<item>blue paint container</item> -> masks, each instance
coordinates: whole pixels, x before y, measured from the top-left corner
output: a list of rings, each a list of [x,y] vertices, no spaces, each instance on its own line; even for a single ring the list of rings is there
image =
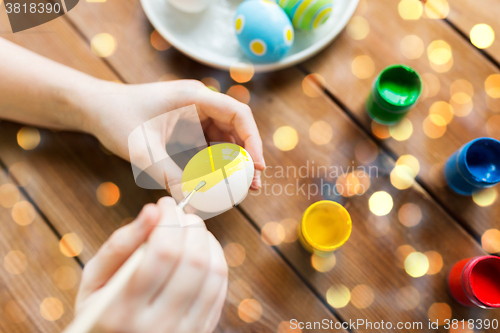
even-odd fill
[[[493,186],[500,182],[500,141],[492,138],[478,138],[464,145],[452,155],[448,159],[445,166],[445,173],[447,182],[451,189],[460,194],[465,195],[470,195],[479,190]]]

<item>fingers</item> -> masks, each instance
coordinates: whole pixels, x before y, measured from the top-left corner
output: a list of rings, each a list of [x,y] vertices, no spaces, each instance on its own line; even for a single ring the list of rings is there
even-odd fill
[[[188,310],[193,304],[200,293],[208,272],[210,260],[210,250],[208,234],[201,219],[194,215],[187,215],[186,218],[199,221],[195,224],[190,224],[196,221],[188,221],[189,225],[183,228],[186,230],[186,240],[182,252],[182,256],[175,271],[152,305],[153,312],[158,313],[164,313],[166,317],[177,318],[174,321],[161,319],[157,324],[166,332],[177,332],[177,328],[180,324],[179,320]]]
[[[178,263],[181,256],[185,235],[186,228],[180,228],[180,220],[185,218],[183,213],[177,209],[175,201],[170,197],[165,197],[159,200],[158,205],[160,212],[160,216],[158,224],[154,231],[149,235],[145,257],[143,261],[129,283],[128,292],[132,296],[136,295],[149,302],[157,296]]]
[[[254,118],[250,108],[245,104],[241,103],[226,95],[214,92],[206,88],[200,93],[196,102],[207,115],[212,118],[225,124],[229,124],[233,125],[235,130],[239,137],[244,143],[244,147],[250,154],[254,160],[255,168],[262,171],[265,167],[265,163],[263,155],[262,141]]]
[[[222,249],[219,243],[212,234],[208,232],[210,251],[210,265],[209,272],[200,293],[191,307],[183,318],[180,326],[176,331],[180,333],[192,333],[205,332],[212,322],[215,316],[218,323],[220,312],[212,314],[213,310],[221,309],[221,303],[224,304],[226,289],[224,286],[227,283],[228,269]],[[224,296],[222,302],[219,300],[222,291]]]
[[[111,236],[104,244],[97,253],[87,264],[84,269],[83,274],[82,281],[78,297],[83,300],[90,294],[102,287],[140,245],[146,241],[149,235],[159,220],[160,213],[158,207],[153,204],[148,204],[143,209],[135,221],[115,231]]]

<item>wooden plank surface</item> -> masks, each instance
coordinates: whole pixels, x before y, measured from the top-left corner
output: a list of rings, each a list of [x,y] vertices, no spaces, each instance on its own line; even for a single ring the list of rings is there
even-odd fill
[[[59,240],[32,206],[20,192],[15,182],[7,176],[7,170],[1,168],[0,173],[0,240],[0,257],[2,263],[0,267],[0,332],[53,332],[60,331],[73,319],[73,306],[82,269],[74,259],[63,255],[59,248]]]
[[[498,13],[500,10],[500,4],[498,1],[490,0],[484,0],[479,3],[472,0],[457,0],[449,2],[449,6],[450,10],[446,19],[459,29],[465,36],[470,38],[470,34],[473,27],[479,24],[487,24],[494,30],[494,39],[491,45],[483,50],[499,63],[500,63],[500,41],[499,37],[500,31],[500,24],[498,21]],[[487,36],[483,47],[487,45],[490,39]],[[483,42],[484,34],[482,39],[480,36],[478,41]]]
[[[388,174],[394,162],[382,153],[379,160],[385,174],[379,179],[373,179],[368,195],[350,199],[346,202],[356,221],[368,221],[355,225],[363,231],[354,234],[348,244],[339,252],[336,269],[327,274],[319,274],[310,267],[308,255],[302,251],[296,243],[284,245],[282,253],[323,297],[330,286],[342,283],[352,290],[360,284],[367,284],[377,292],[373,305],[366,310],[356,308],[351,304],[337,312],[344,318],[356,318],[404,320],[426,320],[428,310],[434,302],[446,302],[452,306],[454,318],[467,318],[486,315],[494,316],[493,312],[468,311],[452,302],[446,291],[445,278],[447,271],[454,262],[464,257],[484,253],[475,241],[463,230],[417,185],[404,192],[399,192],[390,186]],[[325,97],[309,98],[302,92],[301,87],[304,76],[294,69],[271,75],[258,75],[248,85],[253,109],[267,148],[266,159],[271,167],[282,165],[302,166],[313,157],[318,164],[349,165],[355,158],[356,144],[367,139],[345,116],[342,111]],[[130,2],[119,8],[115,1],[107,1],[102,8],[87,6],[69,17],[89,40],[102,30],[117,36],[117,51],[108,60],[128,82],[148,82],[172,74],[185,78],[201,78],[208,75],[218,79],[224,91],[232,84],[226,74],[197,65],[169,50],[158,55],[152,61],[144,57],[153,51],[143,35],[150,32],[144,18],[129,20],[137,7]],[[306,207],[317,198],[260,197],[249,197],[240,207],[261,227],[272,221],[281,221],[286,218],[298,220]],[[438,251],[444,259],[445,265],[437,275],[416,279],[409,277],[398,265],[396,253],[399,246],[410,244],[419,251]],[[367,197],[377,190],[387,190],[395,201],[391,214],[385,218],[375,218],[367,208]],[[299,145],[291,152],[281,153],[272,145],[272,137],[275,130],[282,125],[293,126],[299,133]],[[326,147],[317,147],[308,140],[310,126],[318,119],[327,119],[335,134],[333,141]],[[398,212],[402,205],[409,202],[415,203],[421,208],[424,219],[416,229],[407,229],[398,222]],[[121,24],[104,19],[97,25],[90,26],[84,23],[91,17],[122,11],[121,17],[127,18],[128,28],[118,30]],[[408,289],[400,289],[414,285],[422,299],[411,311],[403,310],[409,300],[402,296]],[[383,230],[388,226],[389,231],[378,238],[368,233],[379,227]],[[277,184],[286,185],[290,179],[280,180],[275,177],[269,180],[270,186]],[[444,233],[454,235],[445,240],[441,239]],[[306,179],[300,183],[309,184],[316,180]],[[463,246],[453,246],[458,238]],[[185,74],[181,73],[180,67],[186,67]],[[402,306],[394,309],[398,301]]]
[[[410,113],[403,125],[411,123],[411,127],[400,126],[392,137],[382,140],[381,144],[398,156],[410,154],[418,159],[420,166],[419,178],[425,186],[444,205],[448,211],[479,239],[487,230],[500,228],[500,205],[493,203],[485,207],[478,206],[472,198],[458,195],[447,188],[443,176],[443,166],[447,158],[463,144],[477,137],[486,136],[500,138],[500,132],[497,127],[500,99],[491,98],[485,91],[485,81],[492,74],[498,74],[498,69],[467,41],[454,31],[446,22],[425,18],[414,20],[404,20],[398,13],[398,2],[383,0],[369,2],[363,1],[355,14],[355,19],[344,33],[322,53],[304,64],[306,71],[320,74],[325,80],[328,91],[335,96],[366,130],[372,132],[372,123],[365,111],[364,104],[373,80],[384,67],[396,63],[404,63],[416,69],[428,83],[422,99]],[[436,66],[429,59],[429,49],[434,41],[445,41],[451,49],[452,59],[445,65]],[[452,120],[446,127],[433,125],[428,117],[433,106]],[[452,105],[455,115],[442,108],[445,102]],[[387,129],[379,129],[377,133],[380,137],[387,137]],[[498,187],[489,192],[490,197],[498,197]],[[472,100],[460,105],[457,101],[468,101],[467,94],[472,94]],[[448,57],[440,58],[434,54],[434,61],[438,63]],[[484,203],[489,198],[479,198],[477,202]],[[357,40],[352,37],[362,37],[368,32],[365,38]],[[455,99],[451,98],[457,93],[463,93]],[[445,67],[452,63],[451,68]]]
[[[41,143],[35,150],[25,152],[17,145],[16,138],[20,125],[2,122],[0,133],[0,158],[8,167],[23,161],[27,167],[25,173],[31,174],[33,179],[25,187],[30,196],[61,235],[74,234],[82,241],[83,247],[77,251],[80,259],[85,263],[93,256],[99,247],[115,229],[137,214],[144,204],[157,201],[165,192],[140,190],[133,181],[130,164],[100,150],[97,140],[88,136],[69,133],[56,133],[41,129]],[[264,331],[277,331],[282,322],[295,318],[302,321],[327,319],[337,321],[324,305],[305,285],[277,253],[262,243],[258,234],[248,221],[236,209],[210,220],[209,228],[223,245],[233,244],[226,249],[227,256],[237,263],[242,259],[238,249],[245,249],[244,262],[230,269],[230,284],[230,292],[219,328],[233,332]],[[60,43],[49,43],[54,36],[47,34],[38,35],[37,44],[21,34],[10,40],[72,67],[81,69],[92,75],[108,79],[118,79],[103,63],[100,59],[92,55],[89,48],[69,48],[63,45],[74,43],[84,45],[80,38],[64,20],[56,20],[43,27],[55,31]],[[117,185],[120,191],[119,203],[111,207],[104,207],[98,201],[95,194],[97,187],[104,182],[111,182]],[[263,314],[255,323],[247,323],[239,317],[238,308],[243,299],[255,299],[262,305]],[[242,318],[248,317],[243,308]],[[65,33],[58,35],[59,29]],[[273,269],[262,269],[266,266]],[[47,48],[47,43],[53,47]]]

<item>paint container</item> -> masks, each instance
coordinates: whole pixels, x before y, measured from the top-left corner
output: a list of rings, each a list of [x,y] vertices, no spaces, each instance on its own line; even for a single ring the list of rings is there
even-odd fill
[[[371,92],[366,101],[366,109],[371,118],[377,122],[386,125],[391,125],[400,121],[414,106],[417,102],[422,92],[422,81],[418,73],[413,69],[404,65],[399,64],[387,67],[382,71],[373,83]]]
[[[350,236],[352,228],[351,217],[345,208],[337,202],[327,200],[323,200],[315,203],[308,207],[303,216],[298,231],[300,241],[304,248],[310,252],[322,256],[327,256],[340,247],[347,241]]]
[[[488,309],[500,308],[500,257],[492,256],[480,256],[478,257],[464,259],[455,264],[451,270],[448,279],[449,288],[451,293],[456,300],[464,306],[477,307]]]
[[[445,166],[445,174],[447,182],[450,188],[456,192],[463,195],[470,195],[479,190],[493,186],[500,182],[500,141],[490,138],[478,138],[464,145],[452,155],[448,159]]]

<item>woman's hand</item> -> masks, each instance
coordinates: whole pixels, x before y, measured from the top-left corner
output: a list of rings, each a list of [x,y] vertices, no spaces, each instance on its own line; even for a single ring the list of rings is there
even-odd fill
[[[112,152],[129,161],[128,136],[135,128],[156,117],[171,111],[190,105],[196,105],[205,135],[210,142],[231,142],[236,143],[243,147],[250,153],[255,165],[255,173],[251,188],[256,189],[261,187],[260,173],[265,167],[261,138],[250,108],[246,105],[226,95],[212,91],[199,81],[189,80],[174,81],[139,85],[125,85],[108,82],[101,82],[95,94],[86,103],[88,119],[85,125],[85,130],[93,134]],[[166,124],[162,127],[158,127],[156,136],[168,141],[169,130],[175,125]]]
[[[87,306],[92,306],[94,297],[120,267],[142,243],[147,242],[145,258],[122,292],[101,317],[96,328],[96,332],[111,332],[194,333],[213,332],[219,320],[226,294],[228,278],[228,269],[221,246],[211,233],[207,230],[202,220],[194,215],[185,215],[177,209],[175,202],[172,198],[166,197],[159,200],[157,205],[150,204],[145,207],[134,222],[117,230],[85,267],[76,303],[76,316]],[[179,227],[179,219],[185,219],[189,226]]]

